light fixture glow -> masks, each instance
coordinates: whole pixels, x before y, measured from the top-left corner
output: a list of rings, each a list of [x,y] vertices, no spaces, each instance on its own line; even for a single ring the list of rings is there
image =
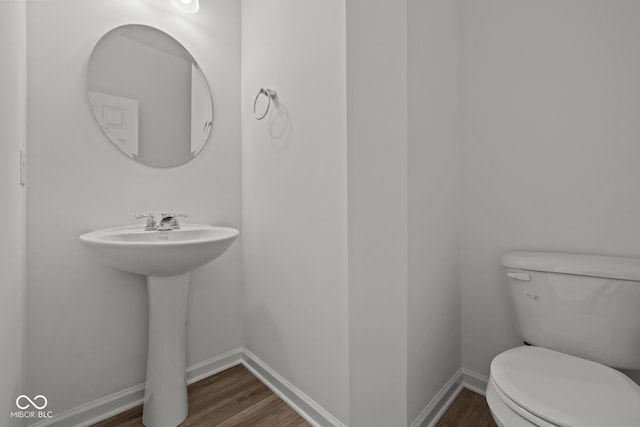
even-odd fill
[[[197,12],[199,9],[199,0],[171,0],[172,5],[182,13],[188,13],[192,14]]]

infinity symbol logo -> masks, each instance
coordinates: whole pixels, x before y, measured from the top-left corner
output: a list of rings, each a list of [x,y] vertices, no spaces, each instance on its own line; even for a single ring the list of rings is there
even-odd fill
[[[32,406],[39,410],[43,409],[47,406],[48,402],[46,397],[42,395],[38,395],[33,398],[33,400],[29,397],[25,395],[19,395],[16,400],[16,405],[19,409],[23,410],[28,408]],[[39,406],[36,402],[40,399],[43,403]],[[28,403],[24,403],[25,399]],[[21,406],[21,402],[23,403]]]

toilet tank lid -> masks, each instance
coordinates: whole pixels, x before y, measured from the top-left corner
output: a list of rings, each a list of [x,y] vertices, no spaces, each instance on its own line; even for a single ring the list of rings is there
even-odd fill
[[[539,252],[511,251],[502,255],[502,263],[503,267],[525,270],[568,274],[634,281],[640,281],[640,259],[632,258],[565,253]]]

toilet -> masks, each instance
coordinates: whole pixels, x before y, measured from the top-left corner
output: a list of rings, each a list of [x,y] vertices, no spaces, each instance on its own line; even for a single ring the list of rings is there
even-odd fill
[[[615,368],[634,370],[640,369],[640,259],[557,253],[529,252],[507,252],[502,258],[515,320],[524,345],[506,351],[493,358],[486,396],[493,417],[499,427],[578,427],[640,427],[640,386]]]

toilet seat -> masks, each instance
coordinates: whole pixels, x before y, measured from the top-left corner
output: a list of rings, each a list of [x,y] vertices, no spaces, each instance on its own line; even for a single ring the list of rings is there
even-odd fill
[[[622,373],[601,364],[539,347],[523,346],[506,351],[494,358],[491,365],[490,383],[499,399],[520,416],[535,425],[548,427],[555,426],[565,427],[586,426],[640,426],[640,387]]]
[[[486,390],[486,399],[494,420],[499,427],[557,427],[538,417],[527,411],[513,402],[497,388],[492,379],[490,379]]]

